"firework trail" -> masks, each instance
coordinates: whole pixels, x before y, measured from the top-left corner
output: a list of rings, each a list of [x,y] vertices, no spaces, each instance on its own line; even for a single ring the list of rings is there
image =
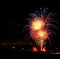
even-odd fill
[[[29,16],[29,17],[28,19],[27,17],[28,23],[25,27],[24,31],[29,30],[29,32],[27,35],[26,37],[29,37],[26,39],[30,39],[28,38],[33,37],[31,38],[35,40],[36,43],[38,39],[38,43],[41,43],[38,45],[42,47],[39,48],[41,48],[41,52],[42,50],[44,41],[47,39],[48,39],[50,43],[51,40],[50,40],[53,34],[54,35],[57,33],[51,28],[54,28],[58,30],[59,32],[59,29],[52,23],[54,22],[59,23],[55,20],[53,20],[52,16],[57,14],[53,14],[52,12],[49,13],[47,12],[48,8],[40,8],[40,12],[36,11],[35,13],[31,13]],[[30,34],[30,36],[28,36],[29,33]]]

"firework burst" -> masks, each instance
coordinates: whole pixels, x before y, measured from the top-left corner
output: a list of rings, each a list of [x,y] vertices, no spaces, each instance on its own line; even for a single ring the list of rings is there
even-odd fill
[[[48,13],[47,12],[48,9],[47,8],[41,9],[43,8],[40,8],[40,12],[31,13],[29,16],[28,21],[28,25],[25,26],[26,30],[29,30],[29,34],[30,34],[29,38],[32,37],[35,41],[36,43],[38,39],[38,43],[41,43],[38,45],[42,47],[40,47],[42,52],[43,48],[42,50],[43,46],[43,43],[47,38],[50,42],[50,37],[51,37],[53,33],[55,35],[56,32],[50,28],[52,27],[56,29],[59,29],[53,24],[51,23],[56,22],[56,23],[58,22],[54,20],[50,17],[56,14],[52,14],[52,12]]]

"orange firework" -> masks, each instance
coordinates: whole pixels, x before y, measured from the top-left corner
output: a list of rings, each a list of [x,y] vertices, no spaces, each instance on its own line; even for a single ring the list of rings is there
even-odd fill
[[[24,31],[28,30],[30,32],[26,35],[26,39],[30,39],[31,36],[33,39],[37,39],[40,40],[40,39],[45,40],[48,39],[50,41],[50,35],[52,37],[52,35],[55,35],[56,34],[55,29],[57,29],[57,31],[59,32],[59,29],[54,25],[55,23],[57,24],[58,22],[56,22],[56,21],[49,17],[53,16],[55,14],[51,15],[52,14],[51,12],[50,13],[47,12],[48,8],[40,8],[40,11],[39,12],[38,11],[34,13],[32,13],[29,15],[29,18],[26,19],[28,20],[28,24],[24,27],[23,33]],[[29,36],[30,33],[30,36]],[[54,24],[53,23],[54,23]]]
[[[40,39],[46,40],[48,37],[48,32],[46,31],[41,30],[43,31],[38,31],[38,35]]]
[[[29,32],[27,36],[25,37],[29,37],[26,39],[30,39],[31,36],[35,41],[37,44],[37,46],[38,44],[41,49],[41,51],[45,51],[45,49],[43,47],[45,40],[48,39],[50,44],[50,35],[51,37],[53,33],[54,36],[56,34],[55,30],[56,28],[59,32],[59,29],[54,25],[55,23],[53,25],[53,22],[56,22],[57,25],[57,23],[54,19],[53,21],[51,17],[50,19],[50,17],[52,13],[48,13],[47,11],[47,9],[43,8],[45,9],[41,9],[40,12],[39,14],[39,12],[33,13],[32,13],[28,16],[30,16],[28,19],[28,24],[26,25],[26,29],[23,31],[28,30],[29,30]],[[38,50],[34,47],[33,50],[36,51]],[[47,13],[45,13],[46,11]],[[29,35],[30,33],[30,37]],[[52,16],[53,16],[53,15],[52,14]]]
[[[35,19],[31,21],[30,24],[30,29],[33,30],[39,30],[43,28],[45,24],[41,18],[33,18]]]

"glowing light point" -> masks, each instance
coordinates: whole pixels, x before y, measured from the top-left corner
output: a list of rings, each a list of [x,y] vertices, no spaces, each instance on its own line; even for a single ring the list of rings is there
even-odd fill
[[[47,52],[46,48],[43,48],[43,52]]]
[[[37,48],[35,47],[33,47],[32,50],[34,52],[38,52]]]

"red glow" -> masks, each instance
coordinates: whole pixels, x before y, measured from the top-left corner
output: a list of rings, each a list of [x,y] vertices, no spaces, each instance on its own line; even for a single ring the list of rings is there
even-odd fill
[[[43,48],[43,52],[47,52],[46,48]]]
[[[34,52],[38,52],[38,49],[35,47],[33,47],[32,50]]]
[[[37,31],[30,31],[30,36],[34,39],[38,40],[38,38]]]

